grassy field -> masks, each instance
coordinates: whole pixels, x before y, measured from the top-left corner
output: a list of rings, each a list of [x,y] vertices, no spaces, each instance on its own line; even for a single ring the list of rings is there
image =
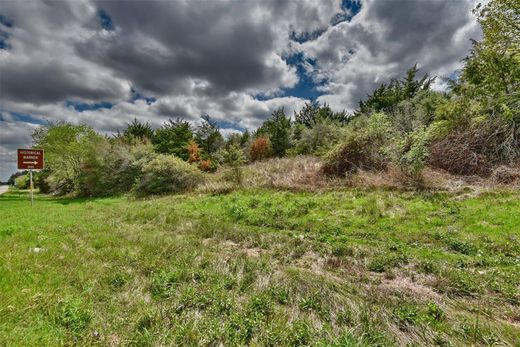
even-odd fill
[[[347,189],[317,193],[309,193],[256,189],[235,191],[225,194],[190,194],[139,200],[124,197],[89,200],[37,197],[34,208],[30,208],[26,193],[13,191],[0,196],[0,345],[13,346],[100,345],[226,345],[316,345],[320,346],[465,345],[520,345],[520,192],[502,192],[475,194],[468,190],[452,193],[405,192],[394,190]]]

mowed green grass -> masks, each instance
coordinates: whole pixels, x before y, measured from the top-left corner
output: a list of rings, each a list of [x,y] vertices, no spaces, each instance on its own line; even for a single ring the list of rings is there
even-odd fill
[[[269,190],[240,190],[223,195],[191,194],[136,200],[127,197],[89,200],[51,198],[37,195],[35,206],[31,209],[26,192],[10,192],[0,197],[0,345],[15,346],[98,345],[177,345],[181,346],[290,345],[346,346],[439,345],[520,345],[520,192],[499,192],[476,195],[471,192],[441,193],[349,189],[320,193],[307,193]]]

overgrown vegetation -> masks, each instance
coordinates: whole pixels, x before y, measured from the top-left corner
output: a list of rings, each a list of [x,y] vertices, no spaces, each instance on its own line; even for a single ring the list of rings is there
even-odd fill
[[[480,194],[470,187],[449,193],[356,189],[316,193],[283,191],[268,189],[241,190],[227,194],[187,194],[140,200],[122,198],[84,199],[54,198],[39,195],[28,219],[26,191],[14,191],[0,196],[0,332],[2,343],[11,346],[72,345],[315,345],[362,346],[445,345],[462,346],[515,345],[520,339],[519,319],[520,247],[518,234],[520,197],[515,191],[498,191]]]

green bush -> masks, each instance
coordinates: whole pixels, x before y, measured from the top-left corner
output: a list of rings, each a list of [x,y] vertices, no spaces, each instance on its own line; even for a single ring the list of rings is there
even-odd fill
[[[237,145],[231,145],[228,149],[224,151],[223,156],[224,163],[225,163],[231,167],[232,179],[235,183],[239,184],[243,183],[242,182],[243,175],[241,166],[245,163],[245,156],[243,150]]]
[[[426,160],[428,156],[428,146],[430,137],[428,129],[422,128],[406,133],[398,133],[392,140],[387,149],[387,154],[395,166],[405,175],[414,178],[419,178],[425,165]]]
[[[134,187],[134,191],[138,195],[162,194],[187,191],[193,188],[203,180],[202,173],[195,167],[179,158],[172,155],[168,155],[160,154],[148,163],[143,166],[143,173],[139,181]]]
[[[155,157],[151,144],[138,143],[131,145],[116,139],[112,139],[100,143],[96,151],[91,152],[89,156],[83,162],[78,180],[78,186],[75,192],[81,196],[107,196],[125,193],[131,190],[133,185],[139,178],[142,172],[144,165]]]
[[[28,189],[30,185],[30,178],[28,174],[17,177],[15,180],[15,186],[19,189]]]
[[[294,154],[318,154],[316,155],[324,154],[340,141],[342,133],[341,125],[339,122],[326,119],[313,124],[312,127],[308,127],[301,125],[296,125],[293,132],[294,142],[294,147],[291,152]]]
[[[327,156],[326,161],[323,167],[323,172],[328,175],[333,175],[342,176],[349,173],[355,173],[358,169],[371,170],[380,170],[386,168],[389,161],[388,157],[385,153],[384,148],[390,140],[392,131],[390,121],[387,115],[383,113],[376,113],[369,117],[359,117],[347,128],[343,139]]]

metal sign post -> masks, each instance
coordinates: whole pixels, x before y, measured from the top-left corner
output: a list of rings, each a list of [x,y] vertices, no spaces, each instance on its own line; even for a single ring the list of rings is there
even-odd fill
[[[17,153],[18,155],[18,169],[23,170],[29,170],[30,180],[30,192],[31,206],[35,205],[34,204],[34,197],[33,188],[34,190],[33,181],[33,169],[38,170],[42,170],[44,167],[44,151],[41,149],[18,149]]]
[[[33,172],[31,168],[30,170],[30,194],[31,202],[31,206],[34,206],[33,191]]]

